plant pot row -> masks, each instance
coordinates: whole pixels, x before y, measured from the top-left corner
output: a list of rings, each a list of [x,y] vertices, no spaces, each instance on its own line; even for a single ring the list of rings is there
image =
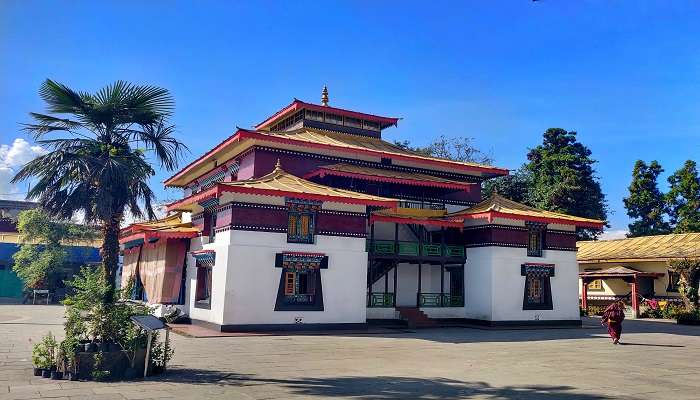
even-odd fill
[[[100,351],[103,352],[113,352],[120,351],[122,347],[118,344],[110,341],[101,342],[97,341],[86,341],[80,343],[80,349],[78,350],[91,353]]]
[[[55,367],[50,368],[46,369],[42,368],[38,368],[34,367],[33,372],[34,376],[41,376],[42,378],[46,378],[54,380],[60,380],[64,379],[72,381],[78,380],[78,375],[74,373],[68,372],[57,371]]]

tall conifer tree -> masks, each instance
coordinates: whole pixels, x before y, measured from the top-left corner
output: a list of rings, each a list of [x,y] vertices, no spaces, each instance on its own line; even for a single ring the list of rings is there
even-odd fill
[[[629,187],[629,196],[623,199],[628,216],[635,220],[629,225],[629,232],[628,237],[633,237],[663,234],[671,232],[670,224],[664,218],[667,209],[664,197],[658,187],[657,178],[663,171],[661,165],[655,160],[648,165],[643,160],[638,160],[634,166],[632,174],[632,181]]]
[[[666,197],[669,208],[669,213],[671,222],[674,226],[674,233],[700,232],[700,178],[698,175],[697,165],[695,161],[691,160],[687,160],[682,168],[678,170],[668,178],[670,189]]]
[[[577,133],[559,128],[550,128],[543,135],[544,139],[542,144],[529,151],[526,167],[531,172],[532,186],[530,192],[530,203],[538,208],[582,217],[606,220],[608,211],[606,201],[593,166],[596,161],[591,158],[591,150],[576,140]],[[590,239],[595,237],[600,233],[593,230],[580,230],[579,239]]]

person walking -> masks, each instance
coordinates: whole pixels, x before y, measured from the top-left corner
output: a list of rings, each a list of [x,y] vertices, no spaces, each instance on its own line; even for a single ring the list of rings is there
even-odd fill
[[[625,306],[624,301],[620,300],[612,303],[606,308],[602,316],[602,324],[607,325],[608,332],[613,340],[613,344],[617,344],[619,343],[622,331],[622,323],[625,317],[624,312]]]

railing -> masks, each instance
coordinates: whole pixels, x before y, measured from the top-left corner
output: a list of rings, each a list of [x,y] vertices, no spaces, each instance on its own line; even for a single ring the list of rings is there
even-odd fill
[[[375,240],[371,246],[369,241],[367,241],[367,251],[375,255],[393,255],[397,254],[403,256],[431,256],[438,257],[442,256],[449,257],[465,257],[465,250],[463,246],[445,245],[444,247],[439,244],[425,244],[421,246],[416,242],[401,241],[397,242],[384,240]]]
[[[401,200],[399,203],[399,207],[404,208],[422,209],[445,210],[445,204],[441,203],[422,201]]]
[[[395,305],[395,300],[394,293],[367,293],[367,307],[375,307],[379,308],[394,307]]]
[[[456,295],[436,293],[419,293],[419,307],[464,307],[464,297],[460,295]]]

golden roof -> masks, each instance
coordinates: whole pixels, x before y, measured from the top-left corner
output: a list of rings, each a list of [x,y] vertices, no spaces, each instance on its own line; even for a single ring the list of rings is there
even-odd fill
[[[487,217],[494,217],[511,218],[551,223],[574,224],[578,226],[582,226],[596,228],[602,228],[604,221],[568,215],[566,214],[542,210],[537,209],[508,199],[494,192],[489,198],[465,210],[449,214],[452,216],[461,216],[466,217],[471,216],[476,218]]]
[[[452,188],[457,189],[464,189],[476,183],[456,181],[421,173],[382,169],[343,163],[319,167],[316,171],[306,175],[307,178],[324,174],[343,176],[355,176],[361,179],[383,181],[393,181],[420,186],[435,186]]]
[[[279,162],[271,173],[259,178],[239,181],[219,183],[211,189],[211,194],[206,191],[189,197],[168,206],[169,210],[190,210],[192,205],[201,199],[208,197],[215,197],[217,193],[230,192],[275,196],[296,197],[317,200],[333,201],[343,203],[370,205],[389,207],[395,207],[399,201],[394,199],[376,196],[327,186],[306,180],[284,171]]]
[[[508,170],[494,167],[489,165],[470,162],[462,162],[427,156],[422,154],[405,149],[376,137],[357,135],[314,128],[305,127],[296,130],[279,132],[257,131],[257,133],[268,136],[281,137],[297,141],[331,146],[357,150],[366,150],[384,153],[390,155],[409,157],[418,160],[438,161],[442,163],[451,164],[458,166],[466,166],[491,170],[501,171],[506,175]]]
[[[590,263],[595,263],[641,261],[662,261],[676,259],[700,257],[700,233],[689,233],[685,234],[675,234],[659,235],[613,240],[583,241],[577,242],[578,249],[577,258],[579,262]]]
[[[579,274],[580,277],[592,277],[594,278],[599,277],[604,278],[604,277],[627,276],[663,276],[665,273],[647,272],[641,271],[631,268],[623,266],[616,266],[608,268],[599,270],[582,271]]]
[[[422,225],[433,225],[442,226],[463,227],[463,218],[448,216],[446,210],[419,209],[413,208],[396,208],[392,209],[378,210],[373,212],[370,218],[370,222],[376,221],[399,222],[404,219],[404,223],[412,223]]]
[[[145,234],[152,236],[187,237],[193,237],[200,232],[198,228],[193,227],[191,222],[185,223],[181,222],[181,213],[177,213],[170,216],[157,220],[134,223],[121,230],[120,235],[121,239],[131,239],[132,235]]]

